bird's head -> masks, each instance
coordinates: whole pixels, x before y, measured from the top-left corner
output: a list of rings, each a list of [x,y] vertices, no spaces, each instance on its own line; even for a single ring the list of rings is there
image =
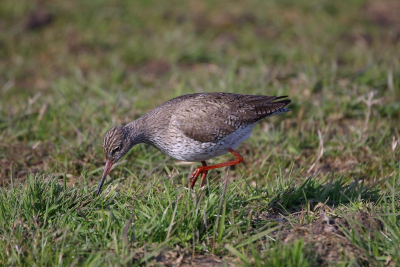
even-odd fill
[[[127,131],[124,127],[112,127],[106,134],[103,140],[103,150],[106,157],[106,163],[102,178],[99,186],[97,192],[97,196],[101,191],[101,189],[106,177],[112,166],[115,163],[128,152],[131,147],[131,143]]]
[[[107,161],[111,161],[114,163],[116,162],[128,152],[130,148],[130,141],[128,136],[127,131],[124,127],[112,127],[105,135],[103,141],[103,150]]]

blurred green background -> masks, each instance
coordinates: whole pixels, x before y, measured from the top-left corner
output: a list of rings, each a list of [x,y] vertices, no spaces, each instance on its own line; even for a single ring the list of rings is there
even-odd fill
[[[368,126],[377,140],[370,140],[373,146],[377,141],[388,149],[393,138],[398,138],[399,98],[400,10],[398,1],[252,1],[2,1],[0,9],[0,112],[2,181],[10,175],[10,164],[14,164],[17,177],[23,178],[28,171],[51,170],[68,173],[75,177],[84,169],[90,170],[102,165],[101,139],[106,130],[112,126],[124,124],[140,116],[170,98],[187,93],[219,91],[270,95],[281,94],[290,95],[292,112],[277,120],[285,120],[284,132],[295,139],[283,142],[285,151],[300,167],[318,146],[317,129],[326,130],[325,141],[334,141],[342,156],[347,158],[357,152],[348,151],[353,144],[362,147],[367,135],[362,136]],[[355,164],[374,161],[373,157],[384,156],[374,149],[355,156]],[[371,91],[378,100],[372,107],[369,122],[365,124],[367,108],[364,101]],[[334,154],[326,169],[340,170],[347,162],[335,162]]]

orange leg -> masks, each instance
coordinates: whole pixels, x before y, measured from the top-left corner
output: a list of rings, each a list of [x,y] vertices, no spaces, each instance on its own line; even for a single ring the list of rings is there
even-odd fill
[[[208,170],[207,170],[203,172],[202,175],[201,183],[200,187],[201,189],[204,185],[206,181],[207,173],[208,175]],[[202,163],[203,167],[206,167],[207,165],[205,161],[200,162]],[[194,186],[194,183],[193,186],[191,188],[195,187]]]
[[[191,188],[192,190],[197,180],[199,175],[202,173],[202,178],[201,187],[203,187],[205,182],[206,177],[209,170],[228,166],[236,165],[243,161],[243,157],[238,153],[232,149],[230,147],[229,150],[236,158],[235,160],[231,161],[224,162],[219,164],[211,165],[207,166],[206,162],[202,160],[202,163],[203,167],[199,167],[193,172],[189,178]]]
[[[192,190],[197,180],[200,173],[200,171],[195,178],[194,176],[192,179],[193,174],[190,176],[189,181],[191,181],[190,185]],[[207,173],[208,175],[208,170],[207,170],[203,172],[202,173],[201,187],[203,187],[206,179]],[[203,167],[204,167],[208,166],[205,161],[201,161]],[[195,171],[198,169],[199,169],[198,167]]]

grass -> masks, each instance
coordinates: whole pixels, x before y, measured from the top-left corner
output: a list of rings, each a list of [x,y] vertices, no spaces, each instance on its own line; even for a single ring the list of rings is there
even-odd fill
[[[111,1],[67,1],[37,2],[4,0],[0,9],[0,265],[184,265],[331,266],[395,266],[400,260],[399,240],[400,138],[398,123],[400,116],[400,33],[397,1],[257,1],[236,2],[218,1],[197,2]],[[95,191],[103,169],[102,137],[110,127],[127,123],[169,99],[187,93],[212,91],[291,96],[290,112],[264,121],[254,129],[252,137],[238,148],[246,161],[234,168],[211,171],[205,190],[190,191],[186,188],[187,178],[198,164],[182,164],[145,145],[138,145],[113,169],[101,195],[96,198]],[[231,157],[227,155],[213,160],[218,163]],[[223,195],[224,180],[227,176],[228,184]]]

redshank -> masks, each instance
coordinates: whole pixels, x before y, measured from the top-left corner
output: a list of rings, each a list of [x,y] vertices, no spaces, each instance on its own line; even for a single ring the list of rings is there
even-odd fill
[[[124,126],[111,128],[106,134],[103,141],[103,148],[106,158],[105,168],[96,194],[100,194],[102,186],[113,164],[126,154],[135,144],[146,143],[152,145],[162,152],[178,160],[192,162],[201,162],[203,166],[197,168],[189,177],[190,187],[193,188],[199,175],[202,174],[201,187],[205,184],[207,174],[209,170],[238,164],[243,161],[243,157],[233,149],[250,137],[253,128],[261,119],[290,111],[285,108],[291,101],[284,96],[274,96],[248,95],[216,92],[218,93],[199,93],[185,95],[169,100],[140,118],[131,122]],[[235,156],[235,160],[213,165],[207,165],[206,160],[228,153],[229,151]]]

